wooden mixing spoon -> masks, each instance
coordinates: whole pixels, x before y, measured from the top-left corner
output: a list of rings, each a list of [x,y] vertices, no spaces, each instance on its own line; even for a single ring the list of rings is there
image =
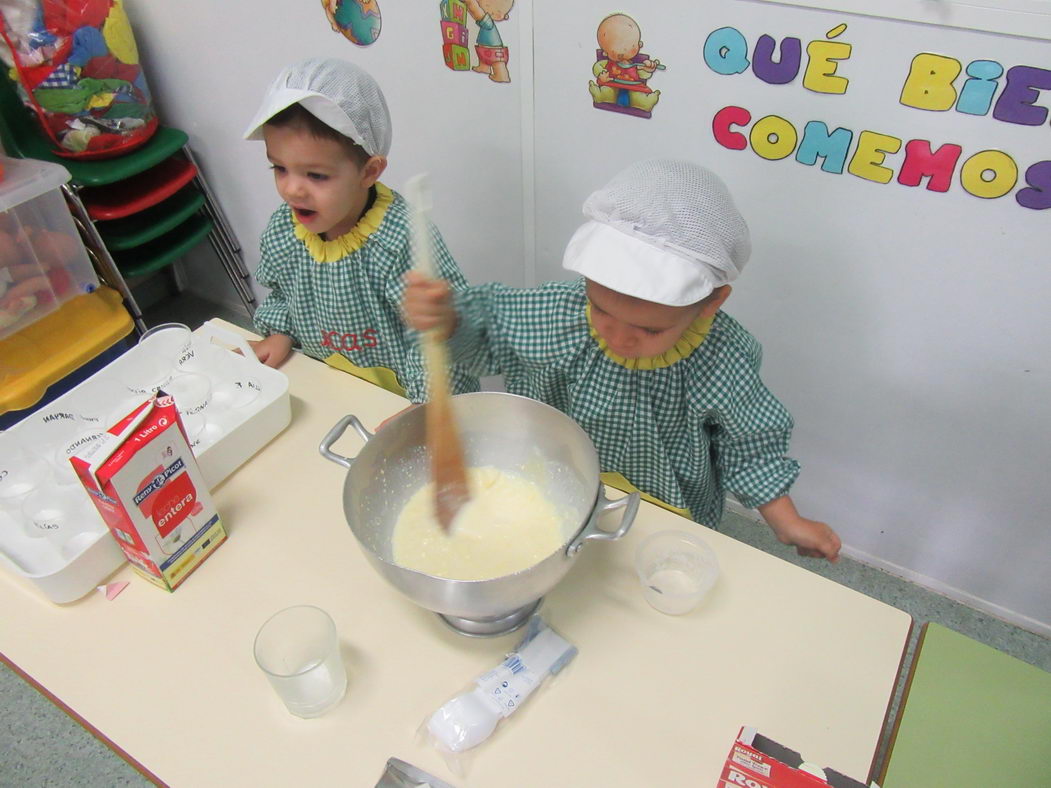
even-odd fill
[[[436,328],[421,333],[421,347],[428,379],[430,398],[425,405],[426,440],[431,463],[431,472],[435,490],[435,510],[437,518],[443,529],[448,531],[458,511],[470,499],[461,441],[452,406],[449,382],[449,351]],[[437,277],[432,258],[431,239],[427,218],[431,205],[429,183],[426,175],[420,174],[408,180],[406,191],[412,211],[414,250],[414,267],[417,272],[432,279]]]

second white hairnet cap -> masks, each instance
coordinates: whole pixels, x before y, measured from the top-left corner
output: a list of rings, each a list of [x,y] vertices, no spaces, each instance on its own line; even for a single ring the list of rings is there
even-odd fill
[[[724,182],[710,170],[689,161],[654,159],[633,163],[585,200],[583,211],[590,220],[575,232],[564,253],[563,266],[615,291],[649,301],[674,306],[691,305],[703,299],[715,289],[736,279],[750,256],[751,246],[747,225],[736,208]]]
[[[390,115],[384,96],[377,83],[365,70],[345,60],[313,58],[298,62],[284,68],[269,88],[260,107],[244,134],[245,139],[256,140],[263,138],[263,126],[272,117],[297,102],[325,124],[357,143],[371,156],[387,156],[391,146],[392,131]]]

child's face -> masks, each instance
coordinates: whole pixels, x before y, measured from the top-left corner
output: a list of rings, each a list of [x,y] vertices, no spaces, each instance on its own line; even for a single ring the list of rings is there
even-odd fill
[[[625,358],[644,358],[661,355],[672,348],[696,318],[713,316],[730,292],[728,287],[714,298],[687,306],[670,306],[642,300],[607,288],[591,280],[586,281],[586,290],[591,306],[592,324],[612,352]]]
[[[267,126],[263,131],[268,157],[273,167],[277,192],[308,230],[329,239],[345,234],[357,224],[367,203],[370,188],[385,168],[386,160],[381,157],[372,157],[362,168],[336,140],[316,138],[304,129],[293,126]]]

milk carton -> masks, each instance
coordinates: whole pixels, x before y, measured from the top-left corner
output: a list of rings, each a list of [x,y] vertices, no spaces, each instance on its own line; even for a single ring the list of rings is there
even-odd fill
[[[225,540],[226,533],[187,440],[172,398],[161,391],[154,398],[140,406],[108,431],[106,437],[72,458],[74,469],[127,558],[145,578],[171,592]]]

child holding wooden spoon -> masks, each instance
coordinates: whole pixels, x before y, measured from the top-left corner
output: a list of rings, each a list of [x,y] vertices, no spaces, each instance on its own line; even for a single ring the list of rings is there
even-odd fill
[[[749,233],[724,184],[715,174],[689,161],[651,160],[631,165],[585,201],[586,222],[569,241],[562,265],[582,277],[523,290],[493,283],[470,287],[454,297],[445,283],[407,273],[404,309],[408,323],[417,330],[439,329],[449,337],[454,360],[476,375],[503,374],[507,391],[544,401],[573,417],[588,433],[598,450],[605,482],[623,489],[639,490],[644,497],[709,526],[718,526],[727,490],[747,506],[756,507],[781,542],[795,546],[800,555],[837,560],[841,539],[827,524],[800,516],[788,492],[799,474],[799,464],[786,455],[793,419],[759,378],[761,348],[755,338],[721,309],[750,253]]]

